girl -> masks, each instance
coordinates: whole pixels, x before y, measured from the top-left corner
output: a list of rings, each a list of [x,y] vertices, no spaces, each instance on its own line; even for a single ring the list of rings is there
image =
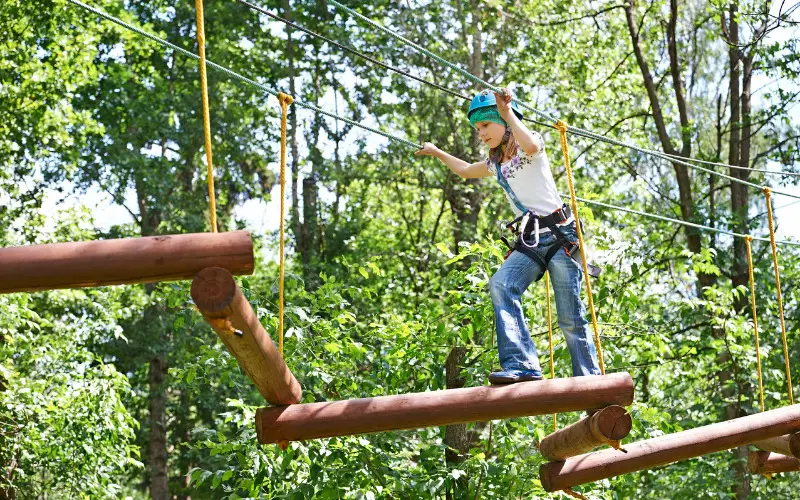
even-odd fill
[[[542,136],[529,130],[521,121],[522,114],[506,88],[501,94],[484,90],[472,99],[467,116],[482,142],[490,149],[486,160],[470,164],[445,152],[428,141],[416,154],[436,157],[462,178],[480,178],[493,175],[503,188],[520,224],[519,237],[513,250],[489,282],[494,312],[501,371],[490,374],[489,379],[493,385],[543,379],[536,349],[526,325],[520,301],[522,295],[531,283],[540,280],[545,270],[549,271],[554,290],[559,325],[565,336],[571,358],[573,376],[600,375],[596,352],[585,316],[586,311],[579,294],[583,277],[582,266],[574,259],[580,256],[574,218],[558,194],[551,171]]]

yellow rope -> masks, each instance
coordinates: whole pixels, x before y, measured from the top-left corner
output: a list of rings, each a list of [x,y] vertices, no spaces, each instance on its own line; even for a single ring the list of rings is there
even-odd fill
[[[205,150],[207,163],[207,178],[209,201],[210,218],[211,232],[217,232],[216,206],[213,171],[212,151],[210,125],[210,117],[208,95],[206,68],[205,43],[203,0],[196,0],[196,14],[197,34],[200,62],[200,73],[204,131]]]
[[[293,102],[293,97],[281,92],[278,96],[282,111],[281,120],[281,141],[280,164],[280,268],[279,291],[279,352],[283,356],[284,314],[284,285],[285,263],[284,249],[285,241],[285,197],[287,133],[287,122],[288,108]]]
[[[787,379],[787,383],[789,400],[789,404],[793,406],[793,396],[788,347],[783,309],[781,289],[777,256],[777,251],[774,228],[774,224],[771,201],[771,191],[768,187],[762,188],[766,198],[770,237],[776,284],[779,315],[784,352],[785,368]]]
[[[576,231],[579,239],[580,249],[583,255],[582,263],[583,265],[584,279],[587,289],[587,293],[592,322],[594,337],[601,373],[605,375],[605,370],[602,350],[595,311],[586,256],[586,249],[580,224],[577,202],[570,162],[567,138],[567,132],[568,126],[565,122],[558,120],[555,126],[559,131],[560,135],[560,144],[563,155],[565,167],[571,199],[571,204],[576,224]]]
[[[758,383],[759,389],[760,410],[763,412],[765,408],[763,388],[762,369],[760,355],[760,351],[758,327],[754,276],[751,247],[752,237],[748,235],[745,239],[748,265],[751,302],[753,321],[757,362]]]
[[[576,492],[571,488],[567,488],[561,491],[567,495],[567,496],[581,500],[588,500],[588,498],[580,493]]]
[[[550,284],[549,273],[545,271],[545,286],[546,290],[547,312],[548,323],[549,345],[550,365],[551,379],[555,379],[554,360],[553,338],[552,319],[552,312],[550,294]],[[553,420],[553,432],[557,431],[557,413],[552,414]]]

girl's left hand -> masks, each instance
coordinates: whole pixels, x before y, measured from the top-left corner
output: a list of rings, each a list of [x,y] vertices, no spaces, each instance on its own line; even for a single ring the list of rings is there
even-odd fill
[[[499,113],[504,116],[511,111],[510,104],[512,100],[512,95],[510,90],[506,88],[501,87],[502,94],[494,92],[496,98],[497,106]]]

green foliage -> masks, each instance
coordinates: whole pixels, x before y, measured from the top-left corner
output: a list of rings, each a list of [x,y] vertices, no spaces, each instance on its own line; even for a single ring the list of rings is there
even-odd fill
[[[0,488],[12,485],[20,497],[147,497],[153,468],[151,404],[160,399],[164,406],[166,469],[171,495],[199,498],[545,498],[535,470],[544,462],[535,446],[552,429],[549,415],[468,425],[469,444],[458,460],[449,460],[444,429],[431,428],[290,444],[289,450],[256,445],[253,418],[262,397],[190,303],[188,282],[0,296]],[[445,362],[455,348],[465,353],[459,376],[467,386],[481,385],[497,363],[488,281],[504,259],[497,224],[511,215],[504,195],[489,182],[465,183],[434,160],[415,157],[404,146],[376,141],[356,129],[297,109],[298,157],[290,158],[295,182],[304,186],[292,193],[286,284],[285,359],[304,387],[304,403],[445,389]],[[0,6],[0,117],[0,242],[2,246],[207,230],[208,210],[198,65],[59,0],[8,1]],[[629,371],[637,384],[632,440],[646,439],[758,411],[752,324],[740,256],[728,238],[701,236],[701,251],[687,252],[687,233],[671,224],[584,204],[580,208],[591,249],[605,272],[592,283],[607,371]],[[546,2],[471,2],[356,2],[349,5],[493,83],[511,83],[517,95],[568,122],[653,149],[658,134],[620,6]],[[428,140],[468,161],[481,160],[460,99],[422,86],[294,31],[294,59],[290,65],[284,26],[270,23],[235,2],[205,2],[208,58],[283,91],[294,73],[297,98],[417,141]],[[666,61],[668,5],[659,2],[634,4],[643,56],[654,73],[670,136],[690,135],[693,155],[715,161],[726,158],[731,122],[717,125],[717,95],[725,95],[728,47],[720,40],[719,22],[729,3],[681,4],[677,32],[681,74],[688,92],[689,125],[681,128]],[[268,202],[277,179],[277,106],[274,100],[217,74],[208,73],[218,209],[222,228],[244,227],[237,217],[244,202]],[[684,217],[672,165],[633,152],[570,136],[578,195],[668,216]],[[786,108],[800,72],[794,34],[781,41],[767,39],[753,49],[758,77],[782,79],[779,88],[766,88],[754,108],[753,167],[798,165],[797,123]],[[727,498],[741,483],[734,454],[721,453],[575,488],[591,498]],[[289,3],[298,23],[467,95],[477,90],[463,78],[322,3]],[[753,249],[767,408],[786,404],[786,384],[769,245],[756,242]],[[742,213],[733,213],[729,185],[710,185],[707,175],[690,171],[692,221],[727,229],[743,224],[756,235],[766,231],[761,198],[753,191]],[[196,52],[192,2],[103,2],[91,4]],[[256,234],[257,269],[239,282],[271,337],[278,337],[277,236]],[[99,190],[129,210],[133,223],[99,230],[85,207],[47,213],[41,209],[48,188],[59,197]],[[797,367],[800,253],[783,246],[780,258],[791,361]],[[546,295],[541,282],[529,288],[522,304],[546,374],[550,371]],[[792,478],[751,478],[752,498],[789,498]],[[566,191],[557,134],[542,127],[558,188]],[[554,323],[554,371],[559,378],[571,375],[569,353]],[[761,7],[741,4],[740,24],[750,37],[752,15]],[[575,421],[580,414],[558,415],[559,427]],[[266,2],[265,8],[282,13],[284,3]],[[756,171],[749,180],[766,182]]]
[[[0,486],[11,486],[33,497],[47,492],[59,498],[92,497],[115,497],[123,486],[126,472],[141,467],[138,448],[133,441],[136,424],[125,406],[131,395],[131,388],[126,377],[87,349],[87,342],[91,336],[103,334],[121,336],[122,332],[117,322],[123,308],[120,302],[125,297],[121,289],[80,292],[53,292],[46,295],[47,310],[40,306],[44,303],[21,295],[0,298],[0,333],[6,340],[0,347],[1,376],[6,387],[0,394],[0,460],[12,466]]]

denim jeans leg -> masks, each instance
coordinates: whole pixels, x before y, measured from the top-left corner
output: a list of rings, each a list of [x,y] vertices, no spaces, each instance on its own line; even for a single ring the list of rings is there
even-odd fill
[[[561,248],[550,261],[548,268],[554,292],[559,326],[564,335],[571,358],[573,376],[594,375],[600,374],[596,348],[589,324],[586,318],[586,310],[580,296],[583,273],[580,265],[567,255],[565,251]]]
[[[541,274],[541,266],[528,257],[516,251],[514,251],[490,280],[490,293],[493,304],[500,364],[503,370],[541,370],[536,348],[526,324],[520,300],[527,287]]]

